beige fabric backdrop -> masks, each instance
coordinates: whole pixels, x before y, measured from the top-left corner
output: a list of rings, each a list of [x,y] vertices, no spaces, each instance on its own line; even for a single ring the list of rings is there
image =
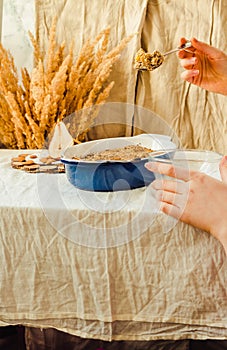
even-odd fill
[[[223,153],[227,152],[226,120],[227,112],[226,97],[205,91],[182,81],[180,77],[181,68],[176,55],[169,56],[160,68],[152,72],[137,73],[133,67],[133,59],[138,48],[142,47],[150,52],[156,49],[163,52],[177,46],[182,35],[188,38],[194,36],[223,50],[227,51],[227,24],[226,20],[227,12],[227,5],[226,1],[204,0],[193,0],[189,2],[182,0],[134,0],[100,1],[82,0],[78,1],[72,0],[40,0],[36,2],[37,23],[37,33],[41,44],[45,49],[47,40],[47,35],[51,20],[56,13],[59,19],[58,28],[58,40],[69,42],[74,39],[76,44],[75,49],[77,53],[87,37],[94,37],[104,28],[111,26],[110,48],[116,45],[124,37],[132,33],[139,33],[123,52],[119,63],[115,65],[111,79],[115,80],[116,84],[108,101],[134,103],[153,112],[160,117],[159,133],[165,132],[165,122],[176,131],[182,145],[188,148],[194,148],[211,149]],[[157,131],[157,119],[151,116],[144,118],[144,110],[135,112],[134,119],[135,126],[146,132]],[[131,131],[130,127],[116,126],[113,128],[99,127],[98,133],[89,134],[91,138],[129,135]],[[122,116],[122,123],[131,124],[132,115]],[[135,133],[139,132],[134,128]]]

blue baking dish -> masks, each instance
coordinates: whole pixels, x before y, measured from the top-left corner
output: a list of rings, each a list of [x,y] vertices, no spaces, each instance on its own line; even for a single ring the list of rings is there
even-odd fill
[[[82,190],[91,191],[106,192],[127,190],[131,190],[149,185],[155,178],[154,174],[145,168],[144,164],[149,160],[148,158],[138,159],[127,161],[109,161],[105,160],[99,161],[88,161],[73,159],[73,157],[82,158],[88,154],[102,151],[106,149],[112,149],[122,147],[133,144],[138,144],[144,147],[148,147],[155,151],[160,150],[176,150],[176,145],[171,141],[170,136],[153,134],[143,134],[131,137],[123,137],[103,139],[87,142],[70,147],[65,151],[61,159],[65,166],[66,175],[70,183],[74,186]],[[168,157],[169,151],[161,156],[163,157]]]

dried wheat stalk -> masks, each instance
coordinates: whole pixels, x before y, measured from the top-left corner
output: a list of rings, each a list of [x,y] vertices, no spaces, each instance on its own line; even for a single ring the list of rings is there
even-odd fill
[[[108,53],[107,51],[110,29],[108,28],[99,33],[93,41],[87,40],[75,61],[73,53],[73,44],[71,44],[68,54],[65,53],[65,43],[58,44],[56,40],[56,29],[57,21],[55,17],[50,29],[47,55],[41,52],[38,42],[29,31],[29,35],[34,51],[34,67],[30,75],[26,68],[21,68],[21,82],[20,84],[12,55],[0,44],[0,120],[0,139],[2,144],[9,148],[43,148],[47,139],[51,135],[56,124],[68,116],[72,115],[71,126],[76,142],[83,140],[98,113],[99,106],[107,100],[114,83],[108,80],[114,64],[119,58],[121,52],[133,36],[123,39],[120,44]]]

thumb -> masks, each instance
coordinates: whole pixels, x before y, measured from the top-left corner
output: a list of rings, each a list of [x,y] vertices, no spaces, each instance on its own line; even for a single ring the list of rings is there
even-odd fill
[[[191,42],[194,48],[203,53],[211,58],[216,59],[218,59],[222,57],[223,56],[223,52],[220,50],[206,43],[200,41],[195,38],[193,38],[192,37]]]
[[[224,156],[221,161],[219,166],[221,177],[223,182],[227,184],[227,156]]]

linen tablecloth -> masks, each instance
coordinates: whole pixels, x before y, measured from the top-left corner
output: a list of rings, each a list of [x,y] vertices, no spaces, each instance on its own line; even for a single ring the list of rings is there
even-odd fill
[[[209,234],[182,223],[171,220],[163,214],[159,213],[150,187],[127,191],[108,193],[95,193],[78,190],[69,183],[65,174],[33,174],[11,168],[11,158],[25,151],[0,150],[0,157],[0,301],[0,325],[20,324],[38,327],[53,327],[83,337],[107,340],[135,340],[180,339],[186,338],[199,339],[213,338],[220,339],[227,339],[227,260],[221,244]]]

